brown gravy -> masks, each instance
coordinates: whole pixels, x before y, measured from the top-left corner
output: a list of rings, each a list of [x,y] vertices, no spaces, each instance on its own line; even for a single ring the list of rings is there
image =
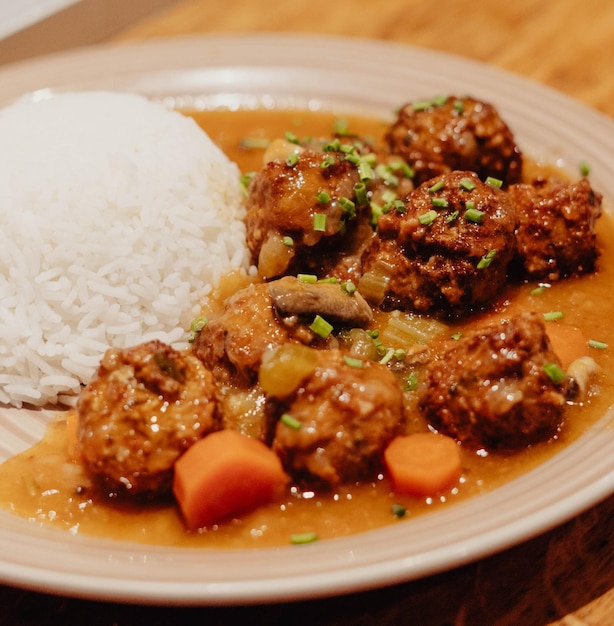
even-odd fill
[[[514,455],[485,455],[463,452],[463,477],[459,486],[441,498],[423,500],[394,496],[385,477],[373,483],[351,486],[332,494],[289,494],[286,499],[197,534],[186,533],[176,507],[172,503],[136,507],[111,501],[93,501],[89,492],[82,487],[90,482],[80,465],[68,455],[65,422],[62,415],[50,426],[44,439],[30,449],[10,459],[0,466],[0,507],[34,522],[61,528],[71,532],[161,545],[244,549],[288,544],[293,533],[315,532],[320,539],[351,534],[403,521],[392,514],[392,504],[403,504],[407,510],[406,519],[488,491],[535,467],[575,439],[614,402],[614,385],[604,373],[598,381],[598,387],[582,405],[569,407],[565,425],[557,439],[533,447]],[[502,297],[496,310],[502,314],[511,310],[531,309],[538,312],[563,311],[564,320],[548,323],[568,325],[582,329],[586,338],[606,342],[611,348],[602,350],[586,347],[586,354],[594,358],[606,374],[613,370],[614,329],[611,321],[614,308],[614,247],[604,247],[604,242],[614,241],[614,224],[607,214],[598,223],[598,233],[602,251],[598,272],[587,277],[562,281],[538,295],[531,295],[534,284],[510,287]],[[244,138],[263,139],[279,137],[289,130],[300,136],[330,134],[336,116],[324,113],[288,111],[212,111],[192,114],[230,158],[238,162],[244,173],[261,167],[262,150],[242,147]],[[384,125],[379,121],[348,118],[350,128],[364,135],[380,136]],[[474,319],[464,327],[478,323]]]

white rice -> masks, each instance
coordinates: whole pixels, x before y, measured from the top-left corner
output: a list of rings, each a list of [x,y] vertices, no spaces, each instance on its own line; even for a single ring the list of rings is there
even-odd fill
[[[92,379],[104,351],[110,346],[126,347],[155,337],[179,347],[187,340],[187,329],[223,273],[247,263],[239,170],[191,119],[137,95],[100,92],[61,94],[39,102],[23,101],[0,110],[0,402],[16,406],[73,403],[81,385]]]

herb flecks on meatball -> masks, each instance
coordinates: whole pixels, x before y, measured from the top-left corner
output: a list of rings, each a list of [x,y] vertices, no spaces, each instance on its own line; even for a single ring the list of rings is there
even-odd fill
[[[415,170],[414,183],[419,184],[443,173],[455,170],[473,170],[482,178],[493,176],[501,179],[506,185],[520,181],[522,166],[522,156],[511,131],[494,106],[470,97],[441,96],[428,100],[408,103],[400,109],[398,116],[386,135],[386,141],[391,152],[400,156]]]
[[[426,390],[420,401],[420,407],[429,423],[441,432],[455,438],[469,447],[496,450],[515,450],[547,439],[555,435],[563,420],[567,379],[549,341],[544,324],[537,314],[526,313],[476,331],[450,344],[429,366],[426,378]]]
[[[516,209],[519,224],[516,231],[517,251],[513,265],[515,274],[520,278],[539,279],[550,281],[594,271],[599,252],[594,226],[601,214],[602,196],[592,188],[587,178],[574,182],[542,177],[531,184],[518,184],[510,186],[508,191]]]
[[[448,317],[460,317],[492,301],[506,280],[508,267],[514,253],[515,212],[508,195],[498,187],[499,180],[482,181],[473,171],[453,171],[422,184],[408,195],[404,203],[381,216],[378,223],[378,236],[373,238],[363,257],[363,274],[358,288],[370,302],[385,309],[398,309],[432,313]]]
[[[218,426],[216,391],[214,378],[196,356],[188,352],[180,352],[159,341],[151,341],[126,349],[109,349],[103,357],[96,378],[83,389],[77,403],[80,450],[86,467],[106,491],[133,495],[164,496],[170,493],[173,464],[187,448]]]

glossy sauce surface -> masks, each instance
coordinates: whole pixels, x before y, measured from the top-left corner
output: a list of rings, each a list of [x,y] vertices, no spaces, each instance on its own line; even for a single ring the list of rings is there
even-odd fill
[[[68,531],[162,545],[242,548],[287,545],[292,534],[314,532],[321,539],[355,533],[395,523],[495,488],[542,462],[578,436],[614,402],[614,388],[607,373],[612,371],[611,349],[599,350],[586,346],[586,353],[597,361],[603,372],[588,399],[581,405],[569,407],[565,423],[558,438],[513,455],[485,455],[463,451],[463,477],[458,487],[434,500],[403,498],[394,495],[385,476],[369,484],[353,485],[330,494],[289,493],[286,499],[199,533],[187,533],[173,503],[135,506],[102,499],[90,487],[90,482],[76,459],[69,454],[66,435],[65,414],[60,414],[41,443],[0,465],[0,506],[33,521],[62,528]],[[484,323],[484,317],[503,317],[512,312],[531,309],[538,312],[563,311],[563,320],[549,324],[568,325],[582,330],[586,339],[593,339],[614,346],[614,334],[611,323],[614,306],[614,251],[604,243],[614,241],[614,228],[607,214],[597,224],[601,254],[596,275],[562,281],[536,295],[532,294],[535,284],[508,287],[491,313],[449,328],[451,333]],[[261,168],[263,148],[248,147],[291,131],[300,137],[331,134],[336,117],[330,114],[290,111],[212,111],[192,114],[244,173]],[[378,138],[385,127],[380,121],[348,118],[350,129],[364,136]],[[404,518],[392,514],[392,504],[401,504],[408,510]],[[529,163],[527,177],[539,167]]]

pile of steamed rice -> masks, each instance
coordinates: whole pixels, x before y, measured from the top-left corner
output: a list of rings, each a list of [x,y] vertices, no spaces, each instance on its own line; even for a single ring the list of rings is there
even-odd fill
[[[191,119],[137,95],[97,92],[61,94],[38,102],[20,102],[0,110],[0,403],[15,405],[73,404],[81,386],[91,380],[107,347],[125,347],[155,338],[180,347],[186,345],[189,325],[224,272],[247,265],[239,170]]]

